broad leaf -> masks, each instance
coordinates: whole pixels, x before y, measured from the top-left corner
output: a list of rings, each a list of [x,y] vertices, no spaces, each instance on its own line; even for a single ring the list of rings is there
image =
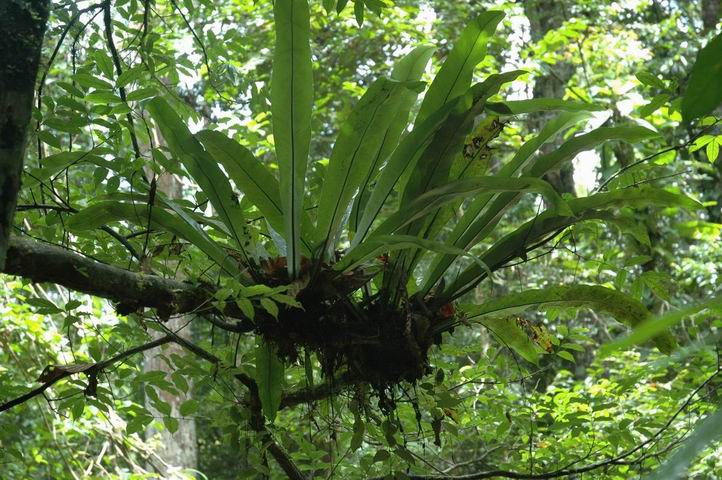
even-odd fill
[[[465,251],[448,246],[441,242],[430,240],[409,235],[380,235],[370,237],[361,244],[345,255],[342,260],[335,264],[333,268],[337,271],[345,271],[354,269],[371,259],[376,257],[383,253],[399,250],[419,248],[440,253],[451,253],[457,255],[469,257],[473,261],[481,263],[480,261]],[[482,263],[481,268],[485,269]]]
[[[537,98],[526,100],[515,100],[488,104],[486,109],[502,115],[515,115],[548,111],[588,112],[605,110],[604,106],[589,103],[579,102],[550,98]]]
[[[281,403],[285,371],[283,362],[279,359],[276,348],[258,336],[256,344],[255,356],[256,362],[256,371],[255,380],[258,388],[258,392],[264,417],[273,423]]]
[[[481,177],[451,182],[429,191],[418,197],[403,208],[392,214],[373,231],[369,236],[381,235],[395,232],[418,219],[437,210],[442,206],[460,197],[471,196],[479,192],[532,192],[542,194],[551,206],[552,210],[561,215],[569,215],[573,213],[550,184],[540,179],[528,177],[506,178],[492,177]]]
[[[508,178],[518,174],[527,163],[531,157],[541,146],[555,138],[558,134],[584,120],[590,115],[585,112],[578,113],[563,113],[548,122],[537,136],[523,144],[511,160],[505,164],[497,175],[497,178]],[[465,213],[451,231],[447,239],[447,244],[460,248],[467,248],[474,236],[475,229],[469,230],[472,225],[482,211],[496,195],[492,193],[485,193],[475,197],[465,209]],[[455,259],[454,255],[437,255],[432,262],[431,266],[427,269],[425,280],[421,289],[424,293],[428,293]]]
[[[244,232],[245,222],[242,211],[236,202],[234,193],[227,178],[213,158],[205,151],[200,143],[191,133],[185,124],[168,103],[161,98],[156,98],[147,103],[147,108],[160,130],[172,153],[181,161],[192,178],[196,181],[208,198],[220,218],[226,225],[237,247],[246,259],[246,263],[250,264],[246,252],[246,245],[248,241]]]
[[[284,227],[279,188],[279,183],[267,167],[262,163],[247,149],[234,140],[217,131],[203,130],[196,135],[206,148],[211,156],[224,167],[230,177],[251,203],[257,207],[271,227],[277,232],[283,232]],[[314,228],[308,215],[303,211],[302,216],[302,249],[307,255],[311,255],[311,246],[306,237],[311,238]]]
[[[349,222],[349,228],[351,232],[355,232],[368,199],[372,181],[376,178],[380,168],[397,146],[403,131],[407,128],[410,111],[416,101],[418,94],[416,90],[406,89],[400,93],[402,98],[397,105],[397,109],[385,133],[383,141],[365,179],[362,181],[355,199]],[[420,79],[434,51],[434,47],[426,46],[419,46],[397,62],[392,72],[391,79],[400,82],[414,82]]]
[[[540,349],[518,323],[515,317],[497,317],[480,318],[476,321],[482,325],[501,343],[514,351],[527,361],[538,365]]]
[[[699,53],[692,69],[686,91],[682,101],[681,109],[684,120],[689,121],[712,112],[722,103],[722,83],[720,79],[722,75],[722,34],[719,34],[708,43]]]
[[[716,298],[705,302],[677,310],[671,311],[663,315],[646,319],[645,321],[636,326],[631,333],[604,345],[599,349],[598,358],[604,358],[616,351],[626,349],[636,345],[641,344],[667,330],[688,317],[706,309],[722,310],[722,299]]]
[[[489,115],[480,120],[465,140],[462,152],[452,162],[449,172],[449,182],[463,179],[476,178],[488,175],[494,151],[490,143],[499,136],[504,128],[505,124],[499,121],[499,117]],[[460,209],[467,202],[469,198],[459,198],[442,208],[425,220],[420,236],[428,238],[438,238],[442,230],[452,224]],[[425,252],[420,250],[415,252],[411,267],[413,269]],[[481,192],[472,198],[476,198],[484,194]]]
[[[482,61],[486,55],[488,41],[495,31],[497,26],[504,16],[504,13],[497,11],[487,11],[478,16],[464,29],[435,78],[425,96],[416,119],[417,124],[422,122],[434,112],[450,101],[465,93],[471,82],[475,66]]]
[[[611,315],[619,322],[632,327],[639,325],[651,316],[649,311],[638,301],[617,290],[600,286],[581,286],[557,287],[524,291],[488,301],[480,305],[466,305],[458,307],[468,320],[475,321],[490,317],[506,317],[517,314],[530,309],[543,309],[552,307],[575,308],[586,308]],[[655,341],[659,349],[668,354],[676,343],[671,335],[662,330],[658,332]],[[440,324],[434,329],[442,332],[445,328],[445,324]]]
[[[494,244],[479,258],[494,271],[513,259],[524,255],[528,247],[578,222],[598,217],[598,210],[626,207],[642,207],[651,205],[680,207],[692,210],[701,209],[701,204],[689,197],[653,187],[639,187],[602,193],[566,201],[573,212],[574,216],[562,216],[546,211],[533,218],[514,231],[508,234]],[[476,265],[472,265],[455,277],[454,282],[448,286],[439,297],[447,301],[458,297],[471,290],[486,276],[486,272],[482,271]]]
[[[442,126],[456,104],[452,103],[446,105],[434,113],[421,124],[417,124],[411,132],[403,138],[379,174],[378,178],[358,224],[352,245],[360,243],[364,238],[402,176],[408,171],[413,171],[420,155],[433,139],[435,134]]]
[[[402,94],[411,85],[382,78],[372,84],[342,126],[330,157],[328,169],[324,180],[318,207],[318,233],[323,246],[321,255],[325,255],[328,248],[332,247],[353,195],[374,167],[387,132],[402,99]]]
[[[514,158],[510,163],[508,169],[509,175],[521,169],[523,176],[540,177],[574,158],[578,154],[611,140],[622,140],[630,143],[658,136],[655,132],[642,127],[602,127],[585,134],[574,137],[563,144],[556,150],[539,157],[524,168],[520,168],[526,159],[527,151],[523,156]],[[455,228],[451,236],[456,247],[466,249],[478,243],[488,236],[504,215],[521,197],[513,192],[500,195],[487,206],[490,197],[477,198],[458,224],[462,226]],[[425,282],[423,290],[428,291],[453,261],[452,256],[437,260],[429,277],[430,281]],[[531,140],[535,143],[529,145],[529,150],[534,151],[541,145],[538,141],[544,142],[544,137]],[[486,207],[485,211],[477,218],[478,213]],[[506,173],[507,166],[501,173]]]
[[[274,141],[280,174],[280,191],[285,223],[283,231],[287,246],[288,268],[291,276],[295,276],[300,267],[300,243],[305,181],[311,133],[311,117],[313,102],[313,83],[311,53],[309,44],[310,30],[308,0],[275,0],[274,5],[274,13],[276,32],[271,89],[272,118]]]
[[[229,176],[252,204],[256,206],[273,228],[280,232],[283,232],[283,214],[278,182],[269,170],[247,149],[234,140],[219,132],[204,130],[195,135],[199,139],[216,162],[222,165]]]
[[[525,169],[526,174],[533,176],[542,176],[548,172],[560,167],[563,163],[573,158],[580,153],[591,149],[607,141],[623,141],[629,143],[634,143],[659,137],[658,133],[646,128],[638,126],[620,126],[616,127],[601,127],[584,134],[571,138],[556,150],[540,157]]]
[[[417,174],[415,169],[422,155],[426,155],[427,168],[432,168],[433,156],[434,151],[444,152],[447,157],[443,162],[448,163],[456,150],[439,132],[454,132],[453,137],[454,145],[458,145],[458,138],[451,126],[468,121],[467,113],[471,112],[472,117],[477,114],[484,101],[503,83],[521,72],[508,72],[509,73],[494,76],[487,81],[471,88],[468,94],[446,104],[422,122],[415,125],[413,129],[400,143],[381,172],[359,223],[356,234],[352,242],[352,246],[361,242],[364,238],[394,189],[405,174],[414,175],[417,183],[404,195],[410,200],[413,191],[422,192],[428,189],[429,184]],[[443,177],[443,172],[433,176],[437,180]],[[435,147],[427,151],[435,141]],[[463,135],[460,143],[463,145]]]
[[[46,156],[42,161],[43,167],[38,169],[29,169],[28,179],[23,181],[23,187],[28,188],[35,187],[44,182],[52,178],[64,170],[78,164],[89,163],[106,166],[108,162],[98,155],[92,150],[88,151],[66,151]]]
[[[99,201],[71,216],[68,222],[69,228],[78,231],[93,229],[105,224],[121,221],[126,221],[145,228],[148,224],[150,214],[150,227],[166,231],[190,242],[206,254],[230,275],[241,280],[240,271],[236,263],[223,249],[220,245],[211,239],[193,219],[179,208],[175,209],[175,216],[157,205],[150,210],[146,204],[137,204],[112,201]]]
[[[425,192],[448,181],[450,168],[456,157],[460,155],[466,138],[473,128],[474,120],[481,112],[488,98],[497,93],[504,84],[513,81],[525,71],[517,70],[496,75],[492,75],[482,83],[475,85],[455,104],[455,108],[436,134],[417,162],[408,182],[403,188],[401,204],[403,206]]]

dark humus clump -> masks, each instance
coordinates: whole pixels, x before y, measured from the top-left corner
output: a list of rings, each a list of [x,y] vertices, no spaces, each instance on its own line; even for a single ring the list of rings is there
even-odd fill
[[[367,382],[380,390],[403,381],[415,382],[429,372],[428,351],[432,344],[440,342],[430,334],[430,326],[443,315],[432,313],[419,299],[403,301],[398,309],[391,310],[380,301],[378,295],[352,295],[370,279],[368,273],[361,270],[340,274],[327,267],[311,275],[308,284],[295,296],[304,309],[293,308],[281,309],[277,319],[265,318],[258,322],[258,331],[264,338],[277,346],[279,355],[290,361],[295,361],[302,348],[313,350],[321,361],[323,374],[329,379],[342,372],[350,380]],[[284,262],[275,262],[272,269],[267,269],[266,283],[273,286],[281,285],[288,281]]]

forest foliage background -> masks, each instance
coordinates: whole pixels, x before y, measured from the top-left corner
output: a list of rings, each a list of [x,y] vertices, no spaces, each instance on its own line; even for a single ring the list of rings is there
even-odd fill
[[[383,303],[411,316],[431,304],[431,320],[452,319],[422,351],[423,374],[398,366],[335,349],[342,368],[329,368],[329,354],[295,329],[284,324],[306,297],[279,244],[290,252],[295,242],[285,229],[289,218],[278,120],[283,97],[271,91],[282,11],[270,1],[160,0],[52,2],[43,43],[12,237],[61,248],[137,274],[133,281],[154,276],[213,290],[203,307],[168,319],[158,298],[123,298],[133,285],[87,274],[98,294],[44,277],[55,264],[36,261],[26,275],[7,267],[0,281],[0,402],[10,402],[47,383],[48,388],[0,413],[0,461],[3,478],[557,478],[722,478],[720,319],[722,180],[720,109],[720,1],[710,0],[455,2],[428,0],[310,1],[310,76],[314,80],[308,163],[297,221],[329,225],[317,269],[345,262],[343,282],[356,290],[337,297],[356,305]],[[448,169],[459,181],[491,178],[478,184],[457,183],[452,193],[415,187],[436,170],[400,175],[370,224],[387,226],[365,238],[368,249],[345,258],[363,224],[364,195],[324,217],[325,199],[343,170],[339,144],[370,136],[384,118],[369,116],[367,133],[354,129],[365,121],[360,98],[377,87],[411,92],[411,121],[397,132],[409,136],[432,111],[420,100],[469,24],[491,11],[504,12],[468,82],[483,82],[498,73],[521,70],[489,90],[477,113],[442,133],[450,137],[468,127],[450,161],[467,160],[464,170]],[[249,178],[280,179],[278,218],[269,215],[220,160],[233,185],[233,200],[213,195],[212,169],[187,157],[221,154],[223,144],[259,161]],[[503,183],[499,173],[527,143],[563,117],[564,125],[539,146],[539,158],[572,148],[566,143],[601,128],[629,128],[574,150],[567,162],[525,185]],[[451,247],[448,241],[474,200],[496,188],[535,193],[514,198],[481,240]],[[570,207],[575,219],[527,243],[539,217]],[[250,263],[246,256],[258,259],[265,285],[241,284],[222,276]],[[421,225],[405,221],[415,193],[433,200],[433,220]],[[497,264],[487,264],[488,252],[522,231],[523,245]],[[584,218],[580,205],[597,193],[614,206]],[[243,243],[233,244],[234,222],[219,205],[243,212]],[[416,78],[397,63],[406,55],[423,63]],[[460,277],[476,268],[477,284],[455,290]],[[434,277],[434,267],[450,255],[456,263]],[[564,100],[542,107],[522,101],[542,98]],[[11,242],[8,265],[26,251]],[[388,265],[406,265],[410,275],[389,273]],[[374,367],[399,377],[380,381]],[[321,338],[334,336],[333,326],[319,327]],[[298,71],[274,79],[286,86]],[[300,339],[288,346],[284,327]],[[447,150],[427,153],[435,162]],[[236,141],[226,144],[209,129]]]

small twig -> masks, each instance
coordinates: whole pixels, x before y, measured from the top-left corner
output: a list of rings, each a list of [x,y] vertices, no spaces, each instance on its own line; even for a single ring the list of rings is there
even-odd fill
[[[205,45],[193,28],[185,15],[174,0],[170,0],[171,5],[177,10],[183,21],[201,50],[204,63],[206,67],[210,85],[219,97],[230,104],[237,103],[232,99],[225,96],[216,85],[213,78],[213,73],[210,67],[209,58]]]
[[[118,52],[114,42],[113,37],[110,0],[106,0],[103,4],[105,33],[108,46],[118,76],[122,75],[123,70]],[[131,141],[136,158],[141,158],[141,153],[138,141],[135,132],[134,120],[131,112],[127,112],[126,116],[129,126],[128,130],[130,135]],[[120,97],[124,104],[128,105],[125,87],[120,85],[118,88]]]
[[[293,480],[306,480],[305,476],[298,468],[282,447],[274,440],[270,432],[266,429],[264,420],[262,415],[260,399],[256,382],[248,376],[242,373],[238,373],[233,376],[248,388],[251,398],[249,407],[252,411],[251,426],[255,431],[259,433],[264,444],[267,444],[267,449],[289,478]],[[222,362],[219,358],[211,353],[174,333],[162,324],[159,324],[167,334],[167,337],[199,357],[215,365],[220,366]]]
[[[612,175],[606,180],[596,189],[595,193],[598,193],[605,189],[609,183],[615,179],[628,170],[637,166],[666,153],[684,148],[688,145],[685,142],[685,144],[664,149],[637,161],[631,163],[623,167]]]
[[[613,180],[628,170],[666,153],[683,149],[688,147],[694,143],[697,139],[708,132],[716,126],[722,119],[718,119],[712,124],[708,126],[696,134],[690,137],[687,141],[682,144],[664,149],[637,161],[631,163],[621,168],[606,180],[596,189],[594,193],[598,193],[604,189]]]
[[[501,446],[495,446],[486,451],[481,457],[476,458],[455,464],[447,468],[442,473],[447,474],[454,470],[458,468],[465,467],[473,464],[482,463],[494,452],[502,448]]]
[[[126,248],[133,258],[140,261],[140,256],[132,245],[128,242],[126,238],[108,226],[107,225],[103,225],[99,228],[103,231],[107,233],[114,238]]]
[[[39,204],[25,204],[16,206],[17,211],[38,210],[50,210],[68,213],[77,213],[77,210],[71,207],[57,205]],[[100,229],[111,236],[124,246],[133,257],[138,260],[141,258],[135,249],[125,237],[121,235],[110,227],[106,225],[101,225]]]

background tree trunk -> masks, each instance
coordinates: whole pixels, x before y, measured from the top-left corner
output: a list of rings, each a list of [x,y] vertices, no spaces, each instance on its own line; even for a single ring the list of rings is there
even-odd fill
[[[16,1],[4,0],[0,4],[0,36],[4,45],[0,49],[0,269],[4,266],[10,233],[12,228],[17,196],[19,190],[25,152],[27,128],[30,120],[40,55],[49,12],[49,0]]]
[[[560,28],[564,21],[563,2],[551,0],[531,0],[524,2],[524,10],[530,24],[530,35],[533,42],[539,42],[550,31]],[[574,66],[567,62],[559,62],[554,65],[547,65],[548,73],[543,73],[536,77],[533,92],[533,98],[564,98],[567,83],[574,73]],[[550,172],[544,177],[559,193],[569,193],[575,195],[575,188],[572,163],[567,163],[561,169]],[[554,112],[541,112],[528,116],[528,126],[530,131],[535,132],[540,131],[544,124],[555,116]],[[547,153],[554,150],[560,145],[561,141],[557,139],[544,145],[540,150],[541,153]]]
[[[165,429],[160,431],[150,428],[146,431],[146,439],[157,437],[158,443],[156,453],[165,464],[158,467],[165,478],[175,478],[174,471],[184,469],[197,469],[198,451],[195,418],[183,418],[180,413],[180,405],[191,396],[183,395],[178,396],[161,390],[157,390],[159,397],[171,406],[171,416],[178,419],[178,429],[174,434]],[[175,370],[167,364],[163,357],[169,358],[174,354],[183,356],[184,352],[182,347],[174,343],[167,346],[163,351],[151,350],[144,352],[144,371],[164,371],[168,375]],[[166,172],[157,177],[157,189],[171,199],[180,199],[182,195],[182,184],[176,176]],[[167,328],[184,338],[190,339],[190,328],[189,323],[191,319],[189,315],[177,315],[172,317],[164,324]],[[145,406],[156,416],[162,415],[147,401]],[[153,338],[162,336],[161,332],[153,332]],[[193,387],[189,383],[189,393]]]
[[[714,29],[719,21],[720,17],[720,13],[722,6],[722,0],[702,0],[701,5],[702,10],[701,14],[703,25],[703,33],[708,33]]]

